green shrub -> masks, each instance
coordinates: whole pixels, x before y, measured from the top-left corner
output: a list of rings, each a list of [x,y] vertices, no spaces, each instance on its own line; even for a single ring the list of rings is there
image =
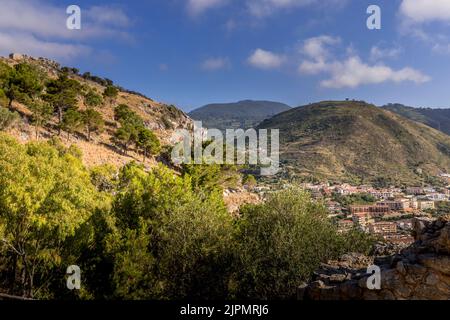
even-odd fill
[[[335,258],[348,251],[358,251],[367,249],[360,243],[367,244],[362,241],[351,244],[347,235],[340,235],[333,224],[327,217],[327,211],[324,206],[313,201],[307,192],[294,188],[271,195],[264,204],[247,206],[242,211],[236,234],[237,252],[237,268],[232,281],[235,292],[235,297],[250,299],[288,299],[295,298],[297,288],[303,282],[309,280],[313,272],[319,267],[320,263]]]
[[[189,176],[182,178],[173,175],[171,171],[161,167],[147,174],[138,165],[127,165],[120,174],[120,188],[114,204],[114,211],[121,234],[120,238],[116,237],[110,239],[111,255],[119,258],[114,262],[114,278],[117,296],[121,298],[144,299],[168,299],[192,297],[226,297],[227,277],[222,271],[230,266],[226,249],[230,245],[232,232],[231,227],[232,218],[226,211],[220,192],[208,193],[193,189]]]
[[[90,182],[89,175],[79,160],[68,154],[62,155],[54,148],[46,143],[32,143],[22,145],[6,135],[0,134],[0,227],[2,241],[0,247],[0,288],[6,287],[10,293],[29,297],[54,298],[54,292],[51,288],[52,284],[60,288],[64,285],[60,271],[77,261],[76,250],[89,234],[78,234],[82,227],[97,208],[107,208],[107,204]]]
[[[10,128],[19,121],[20,117],[16,112],[12,112],[7,109],[3,107],[0,107],[0,130],[6,130]]]
[[[0,89],[0,107],[5,107],[5,109],[8,105],[8,99],[3,89],[1,87]]]

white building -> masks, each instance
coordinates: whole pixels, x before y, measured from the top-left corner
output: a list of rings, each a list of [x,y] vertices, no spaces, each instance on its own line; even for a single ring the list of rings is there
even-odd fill
[[[432,194],[427,194],[426,196],[429,200],[434,201],[444,201],[448,200],[448,199],[447,195],[440,193],[430,193]]]

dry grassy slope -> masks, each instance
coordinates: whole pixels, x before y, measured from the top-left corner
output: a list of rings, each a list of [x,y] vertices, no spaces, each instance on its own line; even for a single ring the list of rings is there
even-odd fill
[[[297,108],[278,115],[273,118],[262,123],[260,128],[279,128],[280,132],[282,159],[293,170],[305,175],[313,175],[320,178],[366,178],[370,180],[380,176],[390,178],[397,181],[413,184],[421,179],[415,172],[418,168],[429,174],[450,171],[450,136],[422,124],[409,120],[391,112],[360,102],[324,102]]]
[[[170,139],[174,131],[178,128],[185,128],[190,125],[191,119],[183,112],[175,107],[166,105],[138,95],[125,92],[120,92],[115,105],[122,104],[126,104],[143,118],[147,127],[155,132],[163,144],[170,144]],[[75,144],[82,150],[84,163],[88,166],[93,166],[108,163],[118,166],[123,165],[133,160],[142,161],[142,156],[139,155],[132,151],[126,156],[121,154],[111,145],[110,138],[118,125],[114,119],[114,107],[105,102],[104,106],[96,108],[104,117],[106,124],[105,131],[99,135],[93,135],[93,141],[87,142],[82,132],[74,137],[71,137],[69,141],[64,133],[62,137],[66,145]],[[38,59],[30,57],[23,58],[29,63],[35,64],[44,69],[50,78],[56,78],[58,74],[59,65],[55,62],[43,58]],[[34,128],[28,124],[25,118],[24,122],[10,132],[21,140],[19,141],[26,142],[35,139]],[[79,76],[72,76],[72,78],[92,88],[100,94],[104,91],[104,87],[92,81],[86,80]],[[41,128],[41,137],[48,138],[56,134],[56,130],[50,128]],[[26,106],[18,103],[14,103],[14,107],[24,115],[29,115],[30,113]],[[0,57],[0,61],[13,65],[22,61],[15,61],[11,59]],[[84,110],[86,107],[80,98],[79,105],[80,110]],[[154,160],[149,159],[147,164],[154,164]],[[56,124],[57,120],[55,116],[51,124]]]

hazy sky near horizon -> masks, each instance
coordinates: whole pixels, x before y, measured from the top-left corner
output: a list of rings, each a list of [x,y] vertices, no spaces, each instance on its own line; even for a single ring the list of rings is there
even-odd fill
[[[118,84],[129,89],[141,92],[157,100],[175,104],[188,111],[208,103],[251,99],[280,101],[295,106],[321,100],[349,98],[363,100],[380,105],[391,102],[397,102],[419,107],[450,107],[450,0],[162,0],[118,1],[94,0],[0,0],[0,55],[16,52],[53,58],[66,65],[112,79]],[[82,30],[67,30],[66,25],[66,6],[76,4],[81,8]],[[369,5],[378,5],[381,9],[381,30],[369,30],[365,24],[369,15],[366,11]]]

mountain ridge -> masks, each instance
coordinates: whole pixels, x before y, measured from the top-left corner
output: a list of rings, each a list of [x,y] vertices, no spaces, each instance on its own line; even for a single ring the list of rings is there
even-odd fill
[[[353,182],[373,182],[381,179],[387,183],[417,184],[424,181],[428,175],[433,176],[450,170],[450,136],[425,125],[403,117],[397,114],[360,101],[325,101],[298,107],[264,121],[259,125],[259,129],[280,129],[281,161],[288,170],[302,177],[313,177],[321,179],[342,180]]]
[[[391,111],[415,121],[423,123],[431,127],[450,135],[450,108],[418,108],[412,107],[397,103],[387,104],[381,108]]]
[[[209,104],[194,110],[189,113],[188,115],[195,120],[203,122],[203,126],[207,128],[216,128],[221,130],[242,128],[243,129],[248,129],[254,127],[264,120],[282,112],[289,110],[291,107],[283,103],[263,100],[241,100],[241,101],[229,103],[219,103]]]

